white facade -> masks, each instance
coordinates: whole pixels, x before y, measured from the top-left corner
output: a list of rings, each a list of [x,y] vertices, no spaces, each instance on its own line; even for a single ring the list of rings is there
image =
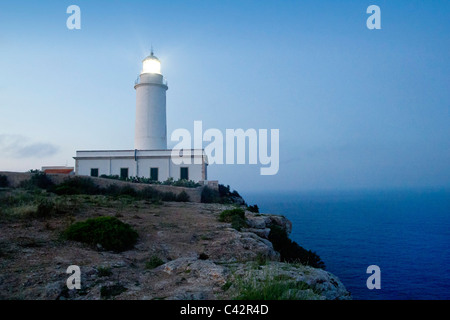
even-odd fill
[[[189,150],[191,154],[191,160],[189,164],[174,164],[171,158],[172,150],[167,150],[166,101],[166,92],[168,87],[160,71],[160,61],[152,54],[143,61],[143,69],[135,84],[136,96],[135,150],[111,150],[77,151],[75,159],[75,171],[77,175],[91,176],[116,175],[123,177],[139,177],[152,178],[161,182],[171,178],[175,180],[183,179],[192,180],[196,182],[207,180],[207,158],[203,149]]]
[[[190,164],[174,164],[171,159],[171,150],[149,150],[145,151],[137,150],[124,150],[122,151],[77,151],[76,159],[76,171],[77,175],[91,176],[114,175],[125,177],[124,173],[126,172],[126,177],[140,177],[151,178],[151,169],[157,169],[157,180],[162,182],[166,180],[170,177],[176,180],[182,179],[182,171],[188,176],[183,178],[197,182],[207,180],[207,160],[203,150],[191,150],[192,154]],[[200,164],[195,164],[195,158],[200,159]]]

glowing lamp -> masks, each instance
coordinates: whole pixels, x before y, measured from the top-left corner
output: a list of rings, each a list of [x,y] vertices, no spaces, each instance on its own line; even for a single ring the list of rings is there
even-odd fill
[[[159,60],[156,56],[153,55],[153,51],[150,56],[149,56],[143,60],[143,69],[141,74],[147,73],[160,74],[161,74],[161,64]]]

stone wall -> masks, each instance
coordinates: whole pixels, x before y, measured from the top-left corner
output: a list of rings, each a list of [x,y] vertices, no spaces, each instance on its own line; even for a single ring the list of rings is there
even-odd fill
[[[163,185],[135,183],[117,180],[93,177],[83,177],[85,178],[91,179],[96,185],[102,188],[106,188],[111,185],[124,186],[129,186],[137,190],[141,190],[150,187],[160,192],[172,192],[176,195],[184,191],[188,194],[191,202],[201,203],[201,194],[204,186],[196,188],[191,188],[179,187],[167,185]],[[32,173],[8,172],[0,172],[0,175],[6,176],[11,187],[18,187],[22,181],[30,180]],[[57,174],[46,174],[54,184],[59,184],[68,179],[77,179],[79,176]]]

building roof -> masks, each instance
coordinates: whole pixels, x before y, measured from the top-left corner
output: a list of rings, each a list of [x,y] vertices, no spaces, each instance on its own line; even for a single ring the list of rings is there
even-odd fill
[[[47,174],[69,174],[73,172],[74,172],[74,168],[43,168],[43,170],[41,170]]]

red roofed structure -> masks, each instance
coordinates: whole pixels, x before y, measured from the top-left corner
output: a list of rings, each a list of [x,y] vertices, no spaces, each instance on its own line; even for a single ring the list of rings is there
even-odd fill
[[[47,167],[42,167],[42,171],[47,174],[63,174],[70,175],[74,174],[74,167],[58,166],[49,167],[51,166]]]

